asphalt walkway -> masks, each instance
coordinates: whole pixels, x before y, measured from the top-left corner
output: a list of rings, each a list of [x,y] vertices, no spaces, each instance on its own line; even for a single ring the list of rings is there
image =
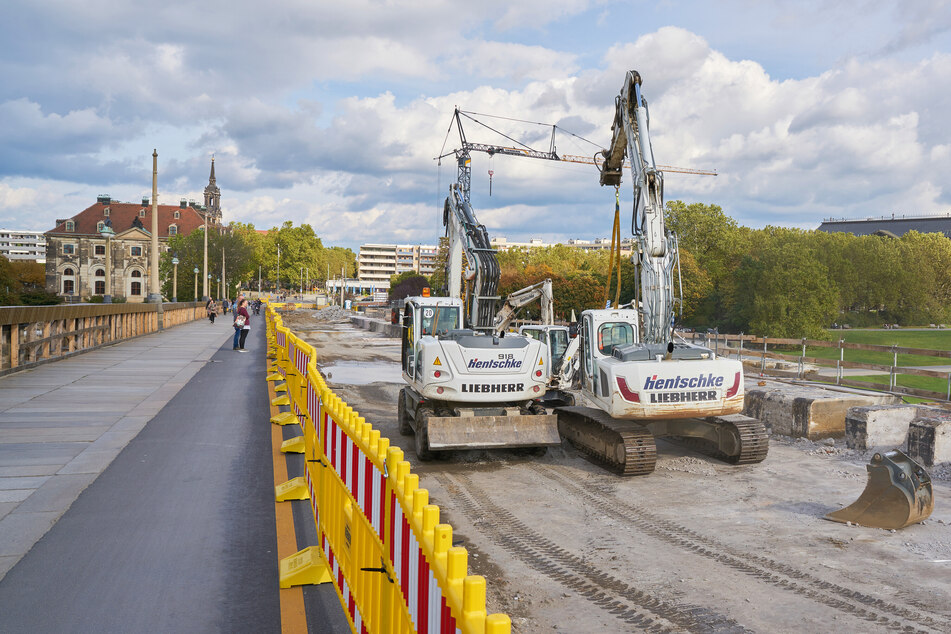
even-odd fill
[[[195,322],[0,378],[0,576],[0,632],[82,632],[281,631],[271,434],[265,364],[263,318],[253,318],[247,354],[232,352],[229,321]],[[331,586],[305,592],[309,618],[314,605],[331,611],[310,618],[310,631],[339,631],[341,612]]]

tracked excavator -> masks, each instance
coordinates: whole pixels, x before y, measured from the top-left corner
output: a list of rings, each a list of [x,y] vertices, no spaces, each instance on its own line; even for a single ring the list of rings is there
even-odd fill
[[[638,296],[631,307],[583,311],[579,336],[581,399],[588,405],[557,408],[560,433],[583,452],[612,471],[626,476],[652,473],[656,459],[655,437],[679,439],[697,449],[736,464],[757,463],[767,456],[768,440],[763,422],[740,414],[745,403],[742,362],[718,356],[710,349],[674,339],[674,308],[677,297],[678,244],[676,236],[666,229],[663,212],[663,173],[656,168],[650,141],[648,105],[641,93],[642,80],[637,71],[629,71],[615,103],[616,108],[611,146],[602,152],[601,185],[619,187],[626,155],[630,160],[634,192],[632,230],[636,244],[634,263],[639,273]]]
[[[479,224],[459,185],[453,184],[445,203],[443,219],[449,239],[448,297],[407,297],[402,312],[402,375],[407,384],[399,393],[398,416],[400,433],[414,434],[417,457],[421,460],[433,459],[435,452],[457,449],[494,448],[541,448],[560,444],[557,415],[548,413],[538,400],[545,395],[548,374],[546,346],[533,338],[496,331],[500,269],[484,225]],[[468,266],[463,276],[463,255]]]

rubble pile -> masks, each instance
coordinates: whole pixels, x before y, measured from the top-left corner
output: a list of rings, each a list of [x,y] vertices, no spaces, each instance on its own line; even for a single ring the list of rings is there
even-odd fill
[[[311,316],[316,320],[321,321],[329,321],[348,320],[351,313],[347,310],[338,306],[328,306],[316,312]]]

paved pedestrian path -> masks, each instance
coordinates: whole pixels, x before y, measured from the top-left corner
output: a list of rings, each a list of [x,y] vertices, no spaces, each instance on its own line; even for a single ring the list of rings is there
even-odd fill
[[[0,378],[0,580],[47,531],[157,413],[187,384],[234,332],[226,323],[211,324],[202,320],[85,353]]]

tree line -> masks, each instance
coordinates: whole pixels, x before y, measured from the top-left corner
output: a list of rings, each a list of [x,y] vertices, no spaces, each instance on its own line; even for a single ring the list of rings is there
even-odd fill
[[[668,228],[678,235],[683,296],[678,316],[679,325],[786,338],[824,337],[824,330],[835,325],[869,326],[890,323],[921,325],[951,321],[951,240],[941,234],[908,233],[901,237],[865,236],[769,226],[759,230],[741,226],[717,205],[668,201],[665,211]],[[588,251],[563,245],[547,247],[515,248],[497,254],[502,269],[499,292],[503,296],[549,277],[553,280],[556,316],[564,321],[585,309],[605,307],[605,298],[615,298],[614,280],[608,290],[609,251],[603,250]],[[630,258],[622,258],[620,303],[629,303],[635,296],[636,270]],[[434,290],[445,284],[440,264],[446,262],[442,243],[435,273],[429,281]],[[417,289],[425,280],[406,283],[413,275],[403,275],[397,280],[406,290]],[[540,313],[536,305],[524,308],[523,315],[533,319]]]
[[[356,256],[350,248],[326,247],[309,224],[294,225],[291,221],[262,233],[252,225],[234,221],[225,227],[209,227],[208,240],[208,269],[210,276],[209,295],[217,297],[223,261],[227,288],[221,292],[235,298],[237,287],[257,290],[259,278],[263,291],[280,289],[296,291],[302,286],[323,288],[327,279],[345,275],[352,278],[356,273]],[[195,267],[200,278],[203,270],[204,239],[203,230],[197,230],[188,235],[171,236],[168,248],[160,260],[160,276],[163,281],[163,294],[171,299],[173,288],[173,257],[178,257],[178,298],[182,301],[191,301],[195,296]],[[203,295],[202,280],[198,279],[197,298]]]

